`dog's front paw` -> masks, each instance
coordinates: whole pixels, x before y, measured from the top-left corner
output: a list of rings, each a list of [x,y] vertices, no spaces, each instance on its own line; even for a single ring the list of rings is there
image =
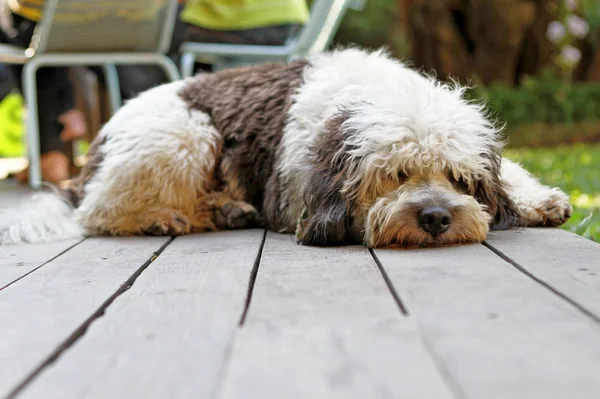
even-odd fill
[[[549,189],[545,196],[538,201],[528,204],[528,206],[521,208],[521,213],[526,222],[528,227],[554,227],[559,226],[566,222],[571,217],[572,207],[569,202],[569,197],[564,192],[557,188]]]
[[[191,226],[190,220],[186,216],[179,212],[175,211],[165,211],[165,214],[163,215],[157,220],[151,223],[148,227],[143,230],[146,235],[159,236],[177,236],[186,234],[190,232]]]
[[[218,229],[239,229],[259,226],[262,222],[261,218],[257,210],[251,205],[242,201],[234,201],[226,203],[220,208],[215,211],[215,224]]]

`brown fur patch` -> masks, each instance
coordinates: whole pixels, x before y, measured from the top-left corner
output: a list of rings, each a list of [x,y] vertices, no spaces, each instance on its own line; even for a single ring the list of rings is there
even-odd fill
[[[478,202],[484,204],[488,207],[488,211],[492,217],[491,230],[505,230],[524,226],[524,222],[520,215],[516,206],[509,197],[505,185],[500,176],[501,161],[502,159],[501,154],[490,148],[490,152],[486,155],[491,159],[491,171],[492,181],[487,181],[481,180],[474,185],[472,194],[476,198]]]
[[[228,193],[234,199],[251,203],[263,214],[269,227],[275,229],[279,228],[279,178],[273,169],[286,120],[288,111],[293,101],[293,96],[302,82],[303,73],[307,65],[307,61],[296,61],[288,64],[268,64],[224,70],[213,74],[201,74],[192,79],[180,93],[181,98],[192,108],[200,110],[210,115],[215,126],[222,135],[223,143],[221,158],[215,172],[215,178],[221,182],[217,189]]]
[[[313,156],[311,160],[311,171],[304,195],[304,200],[307,212],[307,218],[303,232],[302,242],[306,245],[336,245],[362,242],[362,225],[355,227],[353,211],[355,207],[354,200],[349,199],[342,193],[343,185],[348,177],[349,169],[352,165],[348,160],[349,149],[345,143],[350,133],[343,129],[343,124],[349,117],[348,112],[341,112],[328,120],[323,133],[319,136],[310,152]]]
[[[83,199],[85,194],[85,185],[92,179],[104,158],[102,153],[100,151],[100,147],[106,142],[106,137],[97,136],[91,144],[88,153],[88,162],[83,167],[78,175],[72,179],[68,187],[63,191],[73,206],[78,207]]]

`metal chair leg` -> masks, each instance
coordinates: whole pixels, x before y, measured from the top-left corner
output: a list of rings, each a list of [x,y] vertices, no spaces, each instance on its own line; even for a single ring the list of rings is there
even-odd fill
[[[121,106],[122,104],[122,99],[120,90],[120,86],[118,74],[116,66],[113,64],[103,64],[103,68],[106,80],[107,89],[109,96],[111,107],[111,113],[114,115]]]
[[[168,79],[172,82],[176,81],[181,79],[181,75],[177,66],[173,60],[167,56],[160,54],[156,54],[156,64],[163,69]]]
[[[190,53],[184,53],[181,57],[180,65],[183,78],[187,78],[192,76],[196,59],[195,58],[194,54]]]
[[[41,157],[39,139],[39,125],[36,73],[39,66],[33,59],[24,65],[22,73],[23,91],[26,106],[25,121],[27,135],[29,166],[29,183],[30,187],[36,190],[40,188],[42,183],[41,168]]]

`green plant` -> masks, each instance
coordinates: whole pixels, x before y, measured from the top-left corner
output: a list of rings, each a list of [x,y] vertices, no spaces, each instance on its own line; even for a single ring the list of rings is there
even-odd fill
[[[593,240],[600,242],[600,144],[588,145],[561,146],[551,149],[540,148],[532,149],[510,149],[505,152],[505,156],[520,163],[535,176],[539,178],[543,183],[561,188],[570,195],[574,211],[572,217],[563,227],[565,229]]]
[[[550,71],[546,71],[537,78],[526,79],[520,87],[509,87],[501,85],[492,85],[488,87],[478,87],[471,90],[467,95],[472,99],[484,99],[490,109],[501,122],[506,123],[508,128],[537,122],[542,122],[550,124],[574,123],[589,120],[600,120],[600,84],[573,84],[559,78]]]
[[[334,43],[340,45],[349,45],[354,44],[371,48],[378,48],[384,46],[392,49],[397,56],[406,54],[408,44],[403,41],[406,39],[393,30],[398,23],[398,15],[399,11],[395,0],[367,0],[363,10],[357,11],[351,9],[347,11],[335,37]]]

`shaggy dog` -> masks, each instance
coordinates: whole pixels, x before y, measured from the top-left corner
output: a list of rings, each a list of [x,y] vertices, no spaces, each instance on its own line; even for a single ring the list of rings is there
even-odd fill
[[[154,88],[125,104],[103,128],[90,148],[88,164],[61,197],[50,194],[16,212],[7,212],[0,218],[0,244],[49,241],[83,235],[179,235],[194,232],[262,226],[277,232],[296,233],[303,244],[317,246],[363,243],[371,247],[392,245],[407,246],[431,246],[484,241],[490,229],[507,229],[522,226],[560,226],[571,214],[568,198],[560,189],[543,186],[518,165],[500,157],[502,145],[499,128],[488,118],[482,106],[466,100],[462,88],[421,75],[383,53],[346,49],[283,64],[266,64],[206,74]]]

